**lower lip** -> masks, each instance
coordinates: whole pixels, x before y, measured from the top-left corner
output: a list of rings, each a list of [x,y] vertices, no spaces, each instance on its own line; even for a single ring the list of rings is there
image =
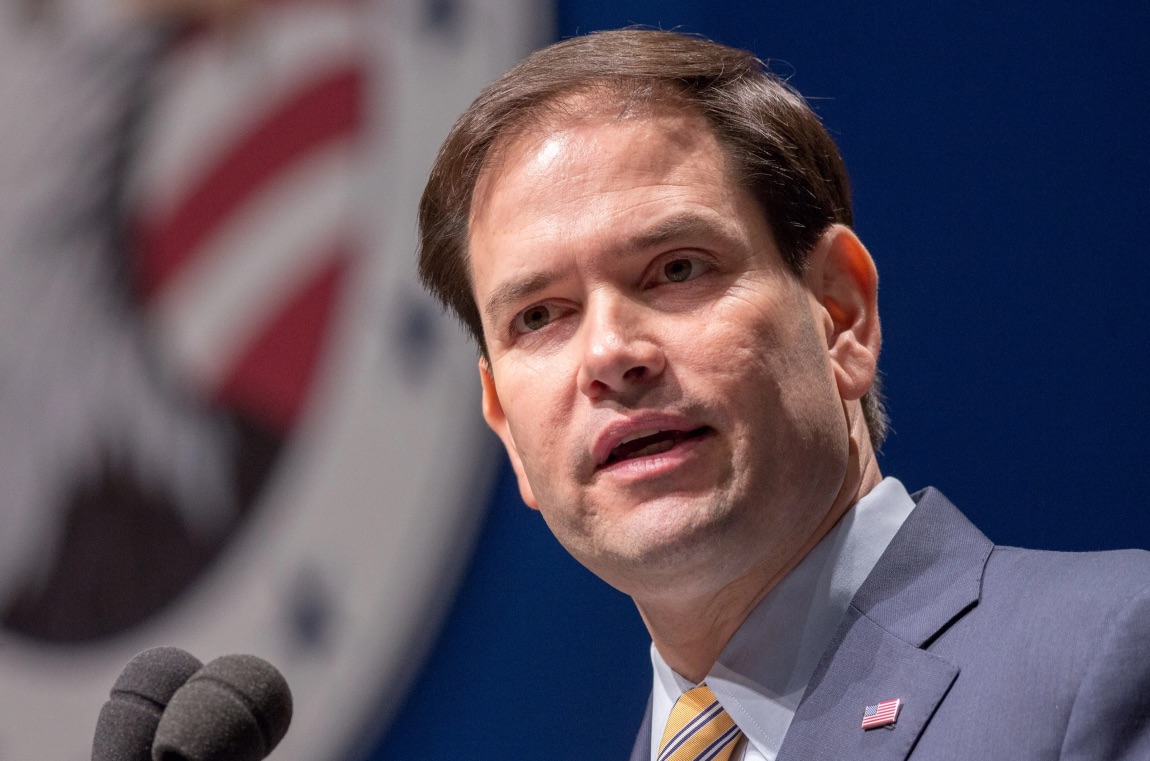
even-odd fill
[[[597,473],[627,480],[642,480],[667,475],[682,467],[692,456],[697,447],[710,438],[713,432],[708,432],[683,440],[668,450],[660,453],[622,460],[601,467]]]

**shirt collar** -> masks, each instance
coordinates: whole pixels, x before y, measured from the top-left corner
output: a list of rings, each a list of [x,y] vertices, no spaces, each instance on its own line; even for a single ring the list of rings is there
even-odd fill
[[[852,599],[915,504],[900,481],[888,477],[854,505],[803,560],[758,604],[727,644],[705,681],[757,751],[769,761],[774,760],[808,682]],[[651,655],[654,672],[652,703],[652,758],[675,700],[694,684],[672,671],[652,644]]]

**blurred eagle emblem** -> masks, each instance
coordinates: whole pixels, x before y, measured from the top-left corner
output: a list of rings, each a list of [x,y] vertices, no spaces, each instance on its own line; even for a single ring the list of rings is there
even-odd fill
[[[66,112],[51,113],[38,138],[53,142],[60,183],[12,234],[5,301],[21,308],[6,321],[0,426],[6,429],[0,463],[5,485],[2,620],[5,628],[29,637],[59,642],[97,640],[139,623],[171,601],[211,562],[258,503],[309,402],[356,253],[348,218],[356,143],[363,120],[363,67],[342,17],[266,18],[262,26],[216,30],[203,18],[164,18],[119,49],[91,50],[89,65],[52,85]]]
[[[122,665],[147,646],[171,644],[208,658],[230,652],[254,652],[280,667],[298,700],[292,730],[275,752],[278,759],[335,759],[385,725],[403,697],[402,683],[430,646],[469,556],[500,454],[482,424],[470,341],[421,290],[414,274],[414,213],[431,159],[451,121],[485,84],[539,41],[547,18],[532,0],[22,0],[0,5],[0,353],[0,745],[3,757],[85,758],[99,708]]]

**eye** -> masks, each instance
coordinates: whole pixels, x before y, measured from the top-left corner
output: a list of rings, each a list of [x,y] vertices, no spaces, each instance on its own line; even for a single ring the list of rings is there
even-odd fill
[[[662,273],[668,282],[683,282],[689,279],[693,273],[694,268],[694,264],[691,260],[684,258],[667,261],[662,267]]]
[[[552,309],[542,303],[530,307],[519,314],[514,321],[513,327],[516,333],[525,333],[537,331],[549,324],[553,318]]]
[[[710,272],[714,267],[711,259],[703,253],[676,253],[666,257],[654,263],[648,286],[654,286],[683,283],[696,280]]]

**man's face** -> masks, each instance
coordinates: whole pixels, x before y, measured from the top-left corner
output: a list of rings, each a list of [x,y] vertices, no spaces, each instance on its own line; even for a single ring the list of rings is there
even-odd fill
[[[471,219],[470,252],[474,287],[490,358],[489,373],[481,364],[486,418],[508,448],[525,502],[539,509],[555,535],[576,558],[614,586],[639,597],[673,587],[686,595],[735,582],[767,564],[782,564],[804,544],[827,514],[845,476],[849,438],[833,359],[827,348],[834,326],[819,298],[784,265],[765,219],[750,196],[731,179],[718,141],[699,116],[666,114],[627,119],[589,117],[538,131],[504,146],[477,186]]]

